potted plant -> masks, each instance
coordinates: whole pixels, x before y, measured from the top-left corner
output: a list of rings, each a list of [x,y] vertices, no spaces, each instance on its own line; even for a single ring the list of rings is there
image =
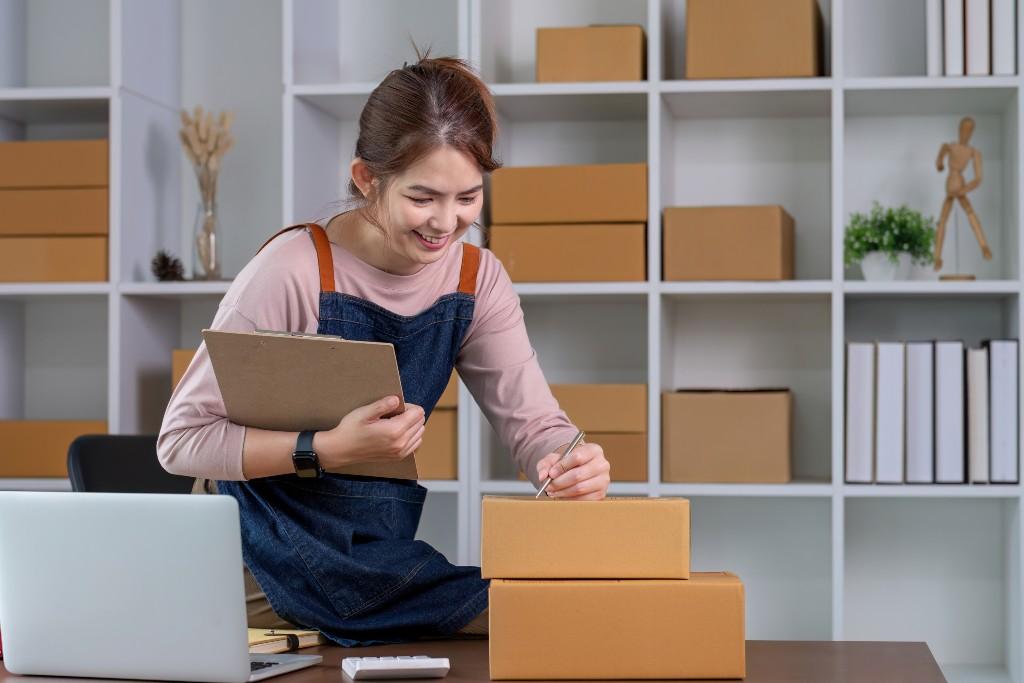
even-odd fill
[[[912,264],[927,266],[933,262],[934,220],[904,205],[897,208],[883,208],[876,200],[869,214],[853,213],[846,228],[844,243],[844,262],[848,266],[859,262],[865,279],[874,281],[908,279]]]

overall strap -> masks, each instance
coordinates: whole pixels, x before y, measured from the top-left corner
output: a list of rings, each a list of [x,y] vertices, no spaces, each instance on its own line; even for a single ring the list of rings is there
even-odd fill
[[[261,246],[259,252],[281,234],[296,229],[308,227],[314,243],[318,262],[321,292],[335,292],[333,257],[329,240],[323,227],[316,223],[297,224],[284,228],[276,233]]]
[[[480,248],[470,243],[463,242],[463,248],[460,278],[458,292],[473,295],[475,294],[478,270],[480,261]]]

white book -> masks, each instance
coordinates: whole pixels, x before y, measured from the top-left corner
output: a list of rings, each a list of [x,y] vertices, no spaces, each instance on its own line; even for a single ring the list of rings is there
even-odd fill
[[[926,39],[927,61],[927,76],[943,76],[943,41],[942,0],[926,0]]]
[[[932,342],[907,342],[906,348],[906,478],[908,483],[934,483],[934,346]]]
[[[936,483],[963,483],[965,478],[963,342],[957,341],[940,341],[935,343],[935,425]]]
[[[847,346],[846,402],[846,481],[853,483],[869,483],[873,482],[874,424],[874,382],[875,344],[851,342]]]
[[[1017,340],[990,340],[985,342],[989,350],[990,480],[994,483],[1017,483],[1019,479],[1019,463],[1018,344]]]
[[[990,0],[965,0],[965,20],[964,33],[965,39],[966,73],[970,75],[990,75],[991,71],[990,54]]]
[[[996,75],[1012,75],[1016,73],[1015,63],[1016,43],[1016,12],[1015,8],[1016,0],[991,0],[991,7],[992,73]]]
[[[877,342],[876,347],[876,376],[875,389],[876,393],[875,442],[875,481],[879,483],[904,483],[904,345],[900,342]]]
[[[988,375],[988,348],[967,349],[966,356],[967,382],[967,441],[969,482],[974,483],[989,483],[989,398]]]
[[[964,0],[943,0],[944,74],[950,76],[964,76]]]

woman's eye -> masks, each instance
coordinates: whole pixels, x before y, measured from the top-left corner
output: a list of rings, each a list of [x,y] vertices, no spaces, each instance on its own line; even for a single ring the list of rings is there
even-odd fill
[[[417,206],[425,206],[431,201],[430,198],[421,198],[409,197]]]
[[[461,197],[460,200],[462,203],[467,205],[471,204],[476,201],[476,196],[470,196],[466,197]]]

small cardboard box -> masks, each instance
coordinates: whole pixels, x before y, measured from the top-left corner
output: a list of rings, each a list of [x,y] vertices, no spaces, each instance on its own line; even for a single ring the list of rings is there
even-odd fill
[[[177,386],[192,360],[197,350],[195,349],[174,349],[172,352],[172,390]]]
[[[648,432],[625,433],[586,431],[586,430],[585,442],[600,444],[605,457],[611,466],[610,474],[612,482],[648,482]],[[524,473],[520,472],[518,476],[519,480],[528,480]]]
[[[817,0],[688,0],[686,7],[686,78],[699,79],[815,77],[823,74],[823,35],[822,18]]]
[[[505,167],[495,170],[490,177],[490,218],[488,224],[542,224],[632,222],[647,222],[647,163],[624,163],[618,164],[573,165],[528,167]]]
[[[536,34],[536,82],[609,81],[640,81],[646,78],[646,45],[643,27],[639,25],[595,25],[577,27],[538,28]]]
[[[456,408],[458,405],[458,377],[457,372],[453,370],[448,384],[435,406],[435,408]]]
[[[484,578],[608,578],[625,579],[658,578],[687,579],[690,574],[690,509],[688,500],[675,498],[608,498],[597,501],[585,501],[485,496],[482,503],[481,571]]]
[[[491,679],[732,679],[745,677],[745,610],[744,587],[737,575],[722,573],[693,573],[689,580],[585,581],[580,580],[536,581],[491,580],[489,591],[489,662]]]
[[[108,188],[62,188],[58,189],[0,189],[0,235],[38,236],[59,235],[107,235],[109,231]]]
[[[67,187],[106,187],[109,183],[109,145],[106,139],[91,140],[67,140],[13,141],[0,143],[0,188]]]
[[[107,253],[108,237],[92,237],[73,236],[69,237],[0,237],[0,282],[99,282],[108,280],[107,269],[108,257]]]
[[[0,477],[29,478],[68,477],[67,462],[69,446],[74,439],[85,434],[107,434],[107,423],[103,421],[33,420],[0,420]]]
[[[693,483],[788,483],[791,479],[792,395],[788,389],[761,389],[757,390],[689,390],[662,393],[662,481]]]
[[[426,423],[422,444],[415,454],[415,459],[419,478],[434,480],[457,480],[457,450],[458,446],[457,419],[457,408],[435,408]]]
[[[552,393],[573,424],[587,432],[647,432],[647,384],[552,384],[550,388]]]
[[[794,274],[794,219],[780,206],[718,206],[714,207],[671,207],[664,210],[663,280],[790,280]]]
[[[645,224],[641,223],[603,224],[495,225],[489,227],[489,248],[501,262],[513,282],[556,282],[641,281],[646,280]],[[564,257],[572,252],[573,258]]]

